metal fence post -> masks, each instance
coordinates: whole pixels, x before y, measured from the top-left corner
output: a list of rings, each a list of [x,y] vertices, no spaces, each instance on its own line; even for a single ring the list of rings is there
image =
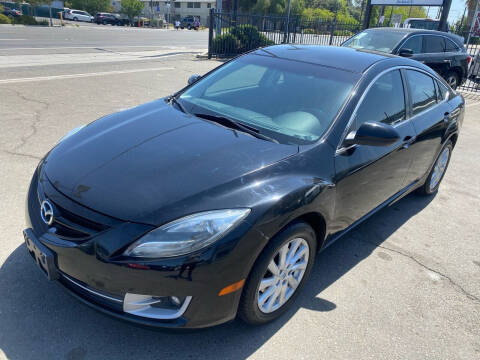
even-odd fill
[[[212,55],[212,51],[213,35],[214,20],[215,12],[213,8],[210,9],[209,29],[208,49],[208,59],[211,59]]]
[[[332,45],[337,21],[337,15],[338,11],[336,12],[335,13],[333,23],[331,29],[329,44],[330,45]]]

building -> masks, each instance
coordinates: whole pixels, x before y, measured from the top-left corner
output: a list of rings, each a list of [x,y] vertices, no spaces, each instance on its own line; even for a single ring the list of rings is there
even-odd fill
[[[159,1],[141,0],[144,4],[144,8],[142,12],[142,15],[149,18],[153,15],[154,18],[159,18],[167,20],[171,23],[176,19],[180,20],[188,16],[193,16],[199,19],[200,23],[205,26],[207,26],[209,21],[209,13],[211,8],[215,8],[216,0],[183,0]],[[111,4],[115,12],[119,12],[121,7],[121,0],[111,0]]]

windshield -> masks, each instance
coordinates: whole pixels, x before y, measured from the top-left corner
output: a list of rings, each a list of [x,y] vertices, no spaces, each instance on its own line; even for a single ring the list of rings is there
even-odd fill
[[[252,54],[240,58],[221,67],[186,90],[178,99],[187,111],[194,114],[208,114],[226,117],[255,128],[261,133],[277,140],[282,143],[306,144],[318,140],[331,124],[360,75],[336,69],[300,62]]]
[[[364,31],[356,35],[345,42],[343,46],[351,47],[357,49],[361,49],[374,50],[384,52],[391,53],[396,46],[405,35],[405,33],[398,31],[378,31]]]

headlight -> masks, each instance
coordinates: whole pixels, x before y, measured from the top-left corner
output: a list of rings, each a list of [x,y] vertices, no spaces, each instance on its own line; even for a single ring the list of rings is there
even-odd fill
[[[79,131],[87,125],[82,125],[80,126],[75,128],[71,130],[61,138],[58,142],[59,143],[71,136],[78,132]]]
[[[125,256],[149,258],[171,257],[190,253],[210,245],[231,230],[250,213],[250,209],[226,209],[203,212],[192,215],[176,220],[151,231],[128,247],[124,254]]]

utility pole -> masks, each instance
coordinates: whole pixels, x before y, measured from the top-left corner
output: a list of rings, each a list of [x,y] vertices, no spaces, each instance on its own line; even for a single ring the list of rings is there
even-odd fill
[[[369,28],[370,21],[371,15],[371,10],[372,6],[371,4],[371,0],[367,0],[367,4],[366,6],[364,20],[363,24],[363,28],[365,29]]]
[[[452,0],[443,0],[442,11],[439,23],[438,31],[444,31],[444,32],[448,31],[447,27],[448,27],[447,21],[451,6]],[[478,5],[478,0],[477,3]]]
[[[287,11],[286,18],[285,31],[284,35],[284,39],[283,43],[288,43],[289,39],[289,30],[290,12],[290,6],[291,0],[288,0],[287,2],[287,6],[286,13]]]

